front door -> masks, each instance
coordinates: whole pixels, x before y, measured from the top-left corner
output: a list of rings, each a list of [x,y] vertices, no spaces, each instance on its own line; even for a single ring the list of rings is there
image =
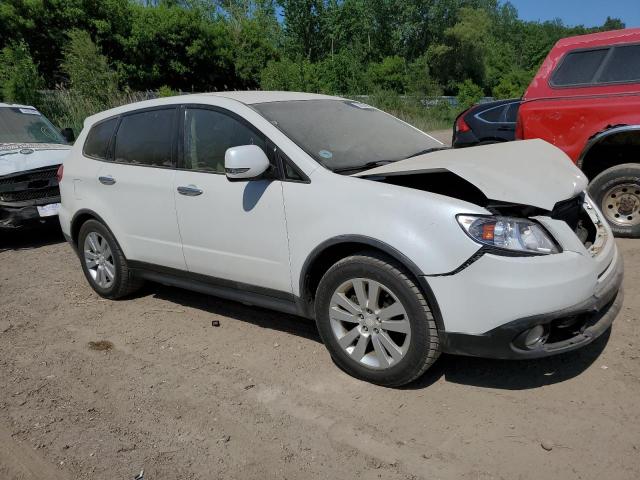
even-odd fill
[[[236,287],[243,288],[251,286],[291,293],[288,241],[286,228],[282,186],[280,180],[265,180],[229,181],[224,174],[224,156],[227,149],[234,146],[254,144],[266,149],[264,136],[230,112],[204,107],[186,107],[181,113],[184,129],[182,164],[174,179],[174,195],[185,260],[189,271],[233,282]]]

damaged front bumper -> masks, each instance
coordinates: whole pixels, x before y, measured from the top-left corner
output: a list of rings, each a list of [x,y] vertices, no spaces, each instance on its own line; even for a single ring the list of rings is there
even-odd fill
[[[18,204],[0,203],[0,229],[15,229],[43,222],[58,220],[54,212],[56,206],[60,204],[60,195],[27,202],[21,202]]]
[[[624,295],[621,287],[623,279],[623,258],[618,254],[615,260],[591,297],[574,305],[549,313],[530,316],[506,323],[482,334],[471,334],[443,332],[441,340],[443,351],[449,353],[489,358],[512,359],[538,358],[575,350],[589,344],[609,329],[622,307]],[[535,328],[540,328],[540,340],[529,346],[525,343],[526,335]]]
[[[48,220],[57,216],[57,208],[60,203],[60,194],[56,174],[58,165],[10,174],[0,177],[0,228],[7,229],[13,229]]]

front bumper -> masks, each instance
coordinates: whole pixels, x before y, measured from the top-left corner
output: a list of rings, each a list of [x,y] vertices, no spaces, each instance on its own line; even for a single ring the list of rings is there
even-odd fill
[[[25,202],[17,202],[14,204],[4,203],[0,204],[0,229],[14,229],[45,221],[52,221],[57,220],[57,216],[41,217],[38,211],[37,207],[51,204],[60,203],[60,196],[56,196]]]
[[[548,313],[530,316],[506,323],[481,334],[473,334],[442,332],[441,339],[443,351],[449,353],[490,358],[515,359],[538,358],[574,350],[589,344],[610,328],[613,321],[621,309],[623,301],[623,292],[621,288],[623,277],[623,261],[621,255],[617,254],[615,259],[605,273],[593,294],[586,300],[565,308]],[[525,332],[537,325],[543,325],[549,336],[547,341],[528,349],[517,340]]]

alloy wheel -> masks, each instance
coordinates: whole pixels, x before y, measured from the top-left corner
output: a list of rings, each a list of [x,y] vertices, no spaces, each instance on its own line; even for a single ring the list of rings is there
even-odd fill
[[[396,295],[387,287],[381,283],[368,278],[354,278],[343,283],[335,290],[330,301],[329,314],[331,327],[339,345],[354,361],[373,369],[388,369],[402,360],[409,348],[411,333],[411,327],[406,310]]]
[[[105,289],[111,287],[115,278],[115,267],[113,254],[105,238],[97,232],[90,232],[86,237],[84,243],[84,258],[87,269],[94,282],[100,287]]]

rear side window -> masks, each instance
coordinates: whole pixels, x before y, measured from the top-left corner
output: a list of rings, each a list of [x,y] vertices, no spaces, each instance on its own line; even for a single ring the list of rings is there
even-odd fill
[[[491,108],[481,113],[477,114],[478,117],[486,122],[496,123],[504,121],[504,116],[507,105],[503,105]]]
[[[629,82],[640,81],[640,45],[629,45],[614,48],[604,68],[602,73],[598,79],[598,83],[619,82]]]
[[[122,119],[116,135],[114,151],[114,160],[117,162],[160,167],[172,167],[173,140],[175,135],[175,108],[145,111],[126,115]]]
[[[85,142],[83,151],[85,155],[99,159],[107,159],[108,146],[117,124],[118,118],[114,118],[99,123],[95,125],[90,129]]]
[[[551,77],[551,82],[553,86],[565,86],[586,85],[594,82],[594,77],[603,61],[608,53],[608,49],[598,49],[600,50],[580,51],[570,52],[560,64]]]

